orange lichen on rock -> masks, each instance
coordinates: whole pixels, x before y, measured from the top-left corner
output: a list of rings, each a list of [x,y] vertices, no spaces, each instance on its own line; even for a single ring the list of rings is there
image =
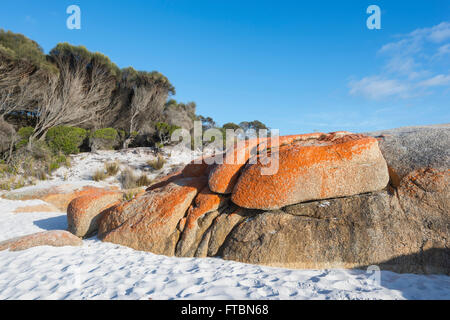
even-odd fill
[[[225,154],[222,164],[218,164],[212,168],[209,177],[209,182],[208,180],[209,188],[214,192],[224,194],[230,194],[233,190],[235,184],[239,176],[241,168],[242,168],[251,156],[256,155],[257,148],[260,143],[266,140],[266,138],[260,139],[256,138],[248,140],[241,141]]]
[[[176,255],[179,256],[194,256],[196,250],[203,234],[210,225],[215,217],[215,216],[219,214],[217,211],[222,205],[228,201],[228,197],[211,192],[207,185],[196,197],[189,209],[186,216],[182,222],[180,220],[180,228],[183,232],[177,246]],[[206,217],[208,213],[212,213],[213,211],[217,214]]]
[[[447,190],[450,182],[450,170],[437,170],[433,168],[427,168],[422,168],[414,171],[402,179],[401,184],[401,188],[400,192],[410,197],[422,198],[424,194],[428,192],[433,193],[441,193]],[[448,203],[450,206],[450,199],[448,199]]]
[[[148,187],[145,191],[151,191],[165,186],[172,182],[183,178],[183,176],[182,171],[179,171],[172,173],[165,176],[157,180],[158,181]]]
[[[59,212],[60,210],[54,206],[50,204],[41,204],[37,205],[33,205],[16,208],[13,213],[23,213],[42,212]]]
[[[279,148],[279,171],[273,175],[261,175],[261,169],[265,166],[260,163],[249,165],[244,169],[234,189],[232,196],[232,201],[241,207],[267,210],[278,209],[288,205],[313,200],[352,195],[381,189],[387,186],[389,177],[386,163],[379,149],[377,139],[361,135],[354,135],[346,133],[341,133],[322,136],[315,140],[298,141]]]
[[[66,246],[82,246],[82,240],[74,235],[66,231],[58,230],[51,231],[42,232],[12,239],[6,241],[0,242],[0,251],[9,249],[11,251],[19,251],[28,249],[33,247],[42,246],[53,246],[57,247]]]
[[[204,157],[194,160],[190,163],[186,165],[182,171],[184,177],[198,177],[208,175],[210,171],[213,164],[214,158],[210,156],[206,157]]]
[[[308,134],[304,134],[263,138],[256,138],[240,142],[232,149],[225,154],[223,164],[219,164],[213,167],[209,176],[209,186],[212,191],[223,194],[229,194],[233,192],[233,189],[239,177],[241,170],[250,158],[258,157],[258,154],[263,153],[264,150],[278,149],[279,147],[289,145],[296,142],[305,141],[316,140],[325,135],[324,133],[312,133]]]
[[[261,151],[265,149],[270,149],[277,148],[282,146],[289,145],[293,143],[301,141],[316,140],[320,139],[322,137],[327,136],[327,134],[318,132],[317,133],[313,133],[293,135],[274,137],[270,137],[263,141],[258,145],[258,151]]]
[[[194,201],[192,206],[189,208],[187,216],[186,224],[186,228],[192,228],[200,216],[201,217],[203,214],[217,210],[226,198],[222,195],[217,194],[210,191],[208,187],[205,187],[197,196]]]
[[[185,178],[173,181],[158,189],[155,189],[139,197],[108,209],[103,212],[99,222],[99,236],[105,241],[123,245],[139,250],[152,252],[157,254],[174,255],[176,243],[179,237],[179,231],[177,227],[195,197],[205,186],[207,182],[206,177],[199,177],[195,178]]]
[[[75,235],[79,237],[85,237],[90,235],[96,231],[98,227],[98,223],[97,220],[101,212],[114,205],[123,201],[123,195],[121,192],[104,190],[99,189],[98,191],[95,191],[90,194],[79,197],[71,201],[68,207],[67,212],[68,230]]]
[[[59,192],[58,189],[45,195],[45,196],[38,198],[53,205],[62,211],[66,211],[69,204],[73,199],[86,195],[92,194],[101,191],[105,189],[87,186],[80,189],[69,192]]]

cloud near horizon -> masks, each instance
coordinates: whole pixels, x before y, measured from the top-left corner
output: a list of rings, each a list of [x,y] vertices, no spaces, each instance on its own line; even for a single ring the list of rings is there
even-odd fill
[[[406,99],[436,93],[443,88],[450,87],[450,67],[449,63],[450,49],[450,22],[443,22],[430,28],[417,29],[405,35],[398,36],[399,40],[383,45],[377,54],[385,60],[379,74],[362,77],[358,80],[349,81],[350,95],[361,96],[373,100],[379,100],[387,98],[395,98]]]

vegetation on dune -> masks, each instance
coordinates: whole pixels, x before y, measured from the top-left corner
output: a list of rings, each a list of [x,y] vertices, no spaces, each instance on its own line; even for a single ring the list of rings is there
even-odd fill
[[[219,128],[212,118],[196,115],[196,102],[183,103],[171,98],[177,91],[166,76],[157,71],[140,71],[130,67],[121,69],[104,54],[90,51],[85,46],[75,46],[68,43],[58,43],[47,55],[38,43],[21,34],[0,29],[0,160],[0,188],[12,188],[32,183],[33,179],[45,179],[61,166],[70,166],[70,155],[82,151],[114,149],[145,146],[154,147],[156,154],[163,147],[172,143],[171,136],[177,129],[183,128],[192,133],[195,121],[201,121],[203,129],[218,128],[225,137],[225,129],[258,129],[267,127],[259,121],[245,122],[238,124],[228,123]],[[145,175],[137,176],[132,172],[125,170],[120,175],[123,185],[127,187],[145,185],[150,183]],[[95,179],[100,180],[119,173],[119,165],[115,163],[106,164],[103,173],[97,172]],[[149,165],[155,170],[163,168],[165,161],[161,156]],[[209,143],[200,140],[200,145]]]
[[[23,35],[0,29],[0,55],[4,61],[26,62],[31,66],[48,71],[56,74],[58,71],[57,67],[49,61],[48,57],[44,53],[42,47],[36,42],[28,38]]]
[[[87,131],[81,128],[64,126],[57,126],[59,127],[54,127],[49,130],[46,136],[46,140],[49,146],[54,153],[61,152],[67,155],[71,154],[75,154],[80,152],[79,148],[82,144],[84,140],[87,136]]]

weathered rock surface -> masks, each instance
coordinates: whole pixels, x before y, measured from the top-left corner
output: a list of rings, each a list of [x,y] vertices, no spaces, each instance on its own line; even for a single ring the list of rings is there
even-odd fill
[[[433,170],[422,170],[407,177],[398,190],[398,195],[384,191],[289,206],[280,210],[257,215],[236,227],[227,238],[219,253],[222,258],[250,263],[293,268],[349,268],[373,265],[379,265],[383,268],[399,272],[450,273],[450,251],[449,247],[450,223],[450,205],[449,172],[440,172]]]
[[[28,200],[39,199],[46,202],[51,204],[57,208],[61,211],[65,212],[70,202],[75,199],[79,197],[100,191],[105,189],[89,186],[78,187],[68,184],[64,184],[66,185],[55,186],[47,188],[36,188],[32,187],[17,191],[12,191],[1,196],[6,199],[13,200]]]
[[[237,150],[228,152],[224,164],[208,165],[191,163],[182,170],[165,177],[132,200],[115,205],[103,211],[99,219],[99,239],[158,254],[173,255],[185,257],[220,257],[241,262],[293,268],[364,268],[371,265],[398,272],[437,273],[450,273],[450,250],[449,246],[450,226],[450,176],[448,152],[448,126],[442,126],[443,134],[432,135],[433,139],[445,139],[430,149],[418,148],[431,139],[427,134],[400,130],[400,137],[354,134],[348,132],[322,133],[281,137],[275,144],[269,139],[247,142]],[[262,157],[266,150],[270,154],[279,149],[279,171],[274,175],[265,176],[260,173],[264,165],[247,163],[253,157]],[[243,155],[244,163],[227,163],[227,157],[234,157]]]
[[[274,210],[290,205],[306,201],[339,197],[380,190],[387,186],[389,177],[386,163],[379,149],[377,139],[361,135],[345,135],[331,134],[318,139],[312,139],[291,144],[280,148],[279,153],[279,171],[273,175],[264,175],[260,172],[265,165],[260,162],[245,167],[233,191],[232,201],[239,206],[247,208]]]
[[[60,230],[52,231],[38,233],[21,237],[16,238],[6,241],[0,242],[0,251],[9,249],[11,251],[19,251],[28,249],[33,247],[42,246],[52,246],[56,247],[69,246],[82,246],[82,240],[69,232]]]
[[[307,141],[307,140],[321,137],[324,133],[311,133],[313,134],[294,135],[278,137],[278,139],[264,138],[256,138],[244,141],[238,144],[232,149],[227,151],[223,159],[223,163],[211,167],[211,171],[209,174],[209,188],[214,192],[224,194],[231,194],[243,168],[250,158],[256,156],[258,152],[268,148],[272,148],[290,144],[296,141]]]
[[[182,224],[182,228],[179,229],[182,233],[176,249],[176,256],[193,257],[203,234],[211,224],[213,219],[220,213],[217,210],[227,202],[228,198],[222,195],[216,194],[210,191],[208,187],[205,187],[196,197],[193,203],[187,211],[187,215]]]
[[[14,210],[14,213],[18,214],[19,213],[25,213],[44,212],[60,212],[60,209],[59,209],[54,206],[50,204],[40,204],[38,205],[31,205],[27,206],[19,207]]]
[[[99,236],[105,241],[123,245],[136,249],[171,256],[175,255],[175,247],[180,235],[177,226],[197,194],[203,189],[207,182],[206,176],[196,178],[185,178],[171,182],[163,187],[147,192],[132,200],[120,204],[104,211],[99,221]]]
[[[68,207],[67,211],[68,231],[77,236],[82,238],[87,237],[95,233],[98,228],[98,219],[101,213],[101,212],[123,200],[123,193],[115,191],[97,190],[99,191],[94,191],[90,194],[79,197],[71,201]]]
[[[191,177],[208,176],[213,166],[213,162],[214,158],[210,157],[206,157],[198,159],[197,159],[188,164],[183,168],[182,173],[184,177]]]
[[[408,127],[400,128],[367,133],[369,135],[378,138],[381,151],[385,158],[389,166],[391,175],[391,180],[396,187],[401,179],[413,171],[422,168],[433,168],[439,170],[450,169],[450,124],[443,125]]]
[[[204,235],[195,254],[196,257],[212,257],[216,256],[227,237],[234,227],[247,218],[251,217],[254,213],[253,211],[240,208],[237,208],[233,207],[228,208],[215,218],[213,223]]]
[[[228,194],[232,193],[235,184],[240,175],[240,171],[251,156],[256,155],[258,145],[265,140],[255,138],[243,142],[237,145],[234,149],[230,150],[224,155],[222,164],[215,165],[211,170],[208,182],[210,190],[217,193],[224,194]]]

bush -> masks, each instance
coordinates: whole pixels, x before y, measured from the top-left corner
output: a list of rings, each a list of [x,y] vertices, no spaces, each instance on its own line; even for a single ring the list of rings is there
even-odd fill
[[[93,175],[93,180],[99,182],[97,181],[102,181],[106,179],[107,177],[107,175],[104,170],[100,169],[96,171],[95,171]]]
[[[136,181],[136,186],[138,187],[142,187],[150,185],[152,182],[152,180],[148,178],[149,177],[145,174],[141,174]]]
[[[108,176],[115,176],[118,172],[120,168],[118,162],[107,162],[109,163],[105,163],[105,169]]]
[[[50,62],[49,62],[43,50],[39,44],[21,34],[3,30],[4,29],[0,29],[0,54],[5,55],[11,59],[18,61],[27,61],[32,64],[43,69],[56,73],[58,69]]]
[[[19,148],[24,146],[28,144],[29,139],[33,133],[34,132],[34,128],[32,127],[21,127],[17,133],[19,137],[19,139],[17,143],[16,144],[16,148]]]
[[[159,170],[163,168],[166,162],[166,160],[161,156],[159,154],[156,160],[151,160],[146,163],[155,170]]]
[[[181,128],[178,126],[172,125],[162,122],[158,122],[155,126],[157,139],[160,143],[164,144],[168,144],[170,141],[171,136],[174,131]]]
[[[89,139],[90,145],[92,151],[101,150],[112,150],[119,145],[119,134],[116,129],[112,128],[105,128],[103,129],[99,129],[95,131],[91,134]]]
[[[14,143],[15,138],[16,134],[13,126],[0,118],[0,153],[2,153],[8,151],[11,145],[11,143]]]
[[[152,180],[148,178],[148,176],[144,173],[139,176],[134,173],[130,168],[127,168],[123,170],[122,169],[119,179],[123,189],[133,189],[138,187],[142,187],[150,185],[152,182]]]
[[[139,177],[137,177],[135,173],[129,168],[125,168],[127,169],[122,170],[120,176],[119,175],[119,180],[121,184],[123,189],[132,189],[136,187],[136,181],[137,181]]]
[[[87,131],[81,128],[64,126],[59,126],[50,129],[47,133],[46,140],[49,146],[54,153],[62,152],[67,155],[70,154],[75,154],[80,152],[79,148],[82,144],[84,140],[87,136]]]
[[[229,129],[236,130],[241,128],[240,126],[234,123],[230,122],[231,123],[227,123],[222,126],[223,129]]]

